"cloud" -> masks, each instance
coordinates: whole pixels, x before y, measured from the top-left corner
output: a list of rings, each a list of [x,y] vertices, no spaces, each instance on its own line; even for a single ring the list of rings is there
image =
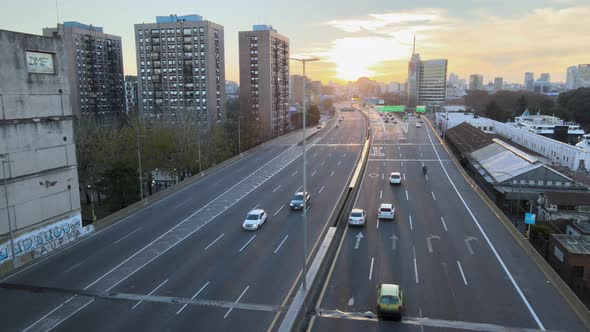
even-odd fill
[[[321,57],[331,63],[338,78],[346,80],[356,79],[360,76],[378,77],[391,80],[405,80],[407,73],[405,68],[399,69],[399,64],[388,73],[387,63],[398,63],[403,60],[408,61],[411,54],[412,38],[417,34],[417,51],[424,59],[449,58],[449,71],[454,71],[464,76],[474,73],[482,73],[488,77],[503,76],[509,80],[520,81],[524,71],[549,72],[556,78],[563,79],[566,67],[570,65],[587,62],[587,47],[590,43],[590,26],[586,23],[590,14],[590,5],[557,6],[534,8],[518,16],[502,17],[483,12],[476,12],[465,18],[452,17],[443,9],[430,8],[411,11],[370,14],[363,17],[327,21],[322,24],[342,32],[342,37],[336,37],[326,48],[310,50],[310,54]]]

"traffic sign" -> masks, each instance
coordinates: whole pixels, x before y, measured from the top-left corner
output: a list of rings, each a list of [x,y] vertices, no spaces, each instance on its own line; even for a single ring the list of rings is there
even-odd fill
[[[536,215],[531,213],[526,213],[525,218],[525,224],[527,224],[531,225],[535,224]]]

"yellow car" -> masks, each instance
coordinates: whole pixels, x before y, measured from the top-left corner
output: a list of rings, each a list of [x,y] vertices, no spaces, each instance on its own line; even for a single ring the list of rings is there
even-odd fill
[[[377,314],[379,319],[387,317],[391,317],[396,319],[401,320],[403,309],[403,295],[401,287],[399,285],[391,284],[382,284],[378,286],[377,303]]]

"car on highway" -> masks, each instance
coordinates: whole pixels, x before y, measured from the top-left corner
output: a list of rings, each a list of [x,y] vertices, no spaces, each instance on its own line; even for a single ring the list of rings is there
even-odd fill
[[[366,222],[366,211],[362,209],[353,208],[351,212],[348,219],[348,224],[352,226],[364,226]]]
[[[322,127],[321,123],[320,125],[319,123],[317,126],[317,129],[321,129]]]
[[[401,184],[401,173],[399,172],[391,172],[389,178],[390,184]]]
[[[389,120],[384,120],[385,123],[389,123]]]
[[[246,230],[258,230],[267,220],[267,214],[264,210],[260,209],[256,209],[252,210],[248,213],[246,218],[243,223],[243,229]]]
[[[340,127],[340,124],[338,123],[336,123],[336,127]]]
[[[293,210],[297,210],[302,209],[304,202],[303,203],[304,197],[303,192],[296,192],[293,197],[293,198],[290,203],[290,208]],[[306,193],[305,198],[307,208],[311,204],[310,195],[309,193]]]
[[[395,217],[395,209],[392,204],[386,203],[382,203],[379,208],[378,211],[378,219],[392,219],[392,221]]]
[[[403,311],[403,294],[402,290],[400,286],[395,284],[382,284],[378,286],[377,301],[377,315],[379,319],[390,317],[397,319],[401,319]]]
[[[418,128],[422,127],[421,123],[419,122],[417,122],[415,126]]]

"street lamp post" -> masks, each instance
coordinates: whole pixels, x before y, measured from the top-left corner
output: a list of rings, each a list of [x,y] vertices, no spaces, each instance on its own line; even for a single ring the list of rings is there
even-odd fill
[[[91,211],[92,215],[93,223],[96,222],[96,217],[95,212],[93,206],[93,197],[92,188],[90,184],[88,184],[88,188],[90,192]]]
[[[238,151],[240,155],[241,156],[242,156],[241,147],[241,129],[240,120],[241,114],[238,112],[237,122],[238,126]]]
[[[11,246],[11,256],[13,260],[14,258],[14,243],[12,226],[10,218],[10,214],[8,194],[7,179],[7,173],[5,168],[5,164],[9,164],[9,170],[10,168],[10,164],[9,153],[7,153],[3,155],[0,155],[1,156],[6,158],[6,160],[2,160],[3,175],[4,179],[4,185],[5,199],[8,221],[9,231],[9,235]]]
[[[310,62],[319,61],[319,58],[290,58],[296,61],[302,62],[303,68],[303,118],[302,122],[303,128],[303,139],[302,144],[303,152],[303,198],[304,196],[302,216],[303,228],[303,289],[307,290],[306,274],[307,274],[306,262],[307,252],[307,247],[306,216],[307,208],[306,171],[306,79],[305,68],[306,62]]]
[[[137,135],[137,142],[138,162],[139,181],[140,193],[140,200],[144,200],[143,186],[143,177],[142,173],[141,156],[140,142],[140,138],[144,137],[144,135]],[[148,203],[146,202],[148,201],[144,201],[144,204]]]

